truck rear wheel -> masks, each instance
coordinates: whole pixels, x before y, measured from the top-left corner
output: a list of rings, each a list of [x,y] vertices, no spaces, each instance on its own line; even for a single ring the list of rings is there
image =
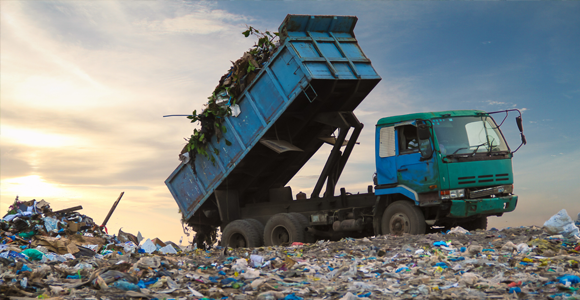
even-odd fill
[[[255,219],[242,219],[245,221],[251,224],[255,231],[258,236],[259,240],[259,244],[256,246],[259,247],[263,245],[264,245],[263,237],[264,233],[264,225],[259,221]]]
[[[298,220],[288,213],[280,213],[271,217],[266,224],[264,231],[264,242],[266,246],[271,246],[285,244],[290,244],[294,242],[304,242],[304,231],[302,226]]]
[[[382,234],[387,234],[402,235],[403,233],[414,234],[424,234],[426,231],[426,225],[423,213],[418,207],[407,201],[401,200],[402,201],[397,201],[387,206],[383,214],[381,225]]]
[[[308,218],[300,213],[290,213],[290,215],[294,217],[297,221],[298,220],[301,225],[301,230],[304,231],[304,242],[307,243],[312,243],[316,242],[316,241],[315,237],[311,234],[312,233],[306,232],[306,228],[308,227],[310,223],[308,220]]]
[[[221,245],[225,247],[240,248],[247,248],[258,247],[260,244],[260,238],[257,233],[253,226],[248,222],[244,220],[235,220],[227,225],[224,230],[222,234],[221,241]]]

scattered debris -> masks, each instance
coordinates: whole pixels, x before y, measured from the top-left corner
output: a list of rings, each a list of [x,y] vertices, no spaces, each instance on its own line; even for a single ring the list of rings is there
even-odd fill
[[[1,222],[0,262],[2,266],[0,277],[0,294],[9,297],[117,299],[147,298],[152,299],[373,299],[381,298],[398,299],[418,298],[441,299],[521,298],[580,299],[580,239],[573,235],[552,234],[547,228],[531,227],[467,231],[459,227],[444,233],[396,236],[390,235],[359,239],[346,238],[337,242],[321,241],[310,244],[297,243],[287,246],[227,249],[218,246],[209,251],[190,247],[183,250],[173,243],[149,238],[142,243],[133,235],[120,230],[118,236],[108,235],[88,217],[75,212],[54,214],[46,202],[40,210],[38,202],[19,202]],[[33,213],[12,217],[7,216],[29,211]],[[78,224],[78,231],[71,231],[70,224]]]

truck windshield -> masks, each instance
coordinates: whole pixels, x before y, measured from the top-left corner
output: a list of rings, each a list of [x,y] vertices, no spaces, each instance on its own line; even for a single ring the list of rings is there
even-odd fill
[[[488,153],[510,151],[502,135],[497,126],[491,117],[485,116],[477,117],[468,116],[463,117],[432,119],[434,130],[439,144],[439,148],[443,156],[447,156],[457,154],[465,155],[465,154]]]

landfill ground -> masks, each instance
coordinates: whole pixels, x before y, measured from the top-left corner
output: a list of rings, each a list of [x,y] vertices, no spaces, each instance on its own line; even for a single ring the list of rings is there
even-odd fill
[[[0,234],[2,241],[0,259],[0,298],[9,299],[411,299],[580,299],[579,241],[577,237],[549,234],[541,227],[527,227],[467,232],[459,226],[446,233],[396,236],[389,235],[358,239],[347,238],[335,242],[321,241],[311,244],[296,243],[290,246],[226,249],[218,246],[208,250],[182,250],[159,240],[133,243],[135,236],[119,231],[120,235],[108,235],[99,228],[83,223],[79,228],[77,221],[88,218],[76,212],[63,215],[53,215],[52,219],[69,220],[67,227],[48,232],[37,226],[49,213],[45,207],[44,213],[38,212],[28,216],[25,223],[37,229],[33,235],[21,222],[22,233],[16,234],[13,220],[24,220],[23,216],[4,223]]]

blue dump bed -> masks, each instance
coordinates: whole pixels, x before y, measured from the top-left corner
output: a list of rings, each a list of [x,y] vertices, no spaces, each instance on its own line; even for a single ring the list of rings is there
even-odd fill
[[[187,221],[191,222],[194,215],[205,203],[216,202],[214,192],[218,190],[235,190],[239,196],[239,205],[243,207],[245,203],[259,203],[268,200],[270,189],[284,187],[300,169],[333,133],[337,127],[316,121],[321,114],[332,112],[352,112],[380,81],[380,77],[360,48],[353,32],[357,19],[353,16],[318,16],[288,15],[279,28],[281,45],[237,100],[242,112],[236,117],[230,116],[224,121],[227,131],[219,142],[214,135],[210,141],[208,152],[213,152],[213,148],[220,149],[214,164],[202,155],[197,155],[194,161],[187,164],[180,164],[165,182]],[[195,164],[196,175],[191,167],[191,163]],[[231,146],[226,146],[225,139],[231,142]]]

